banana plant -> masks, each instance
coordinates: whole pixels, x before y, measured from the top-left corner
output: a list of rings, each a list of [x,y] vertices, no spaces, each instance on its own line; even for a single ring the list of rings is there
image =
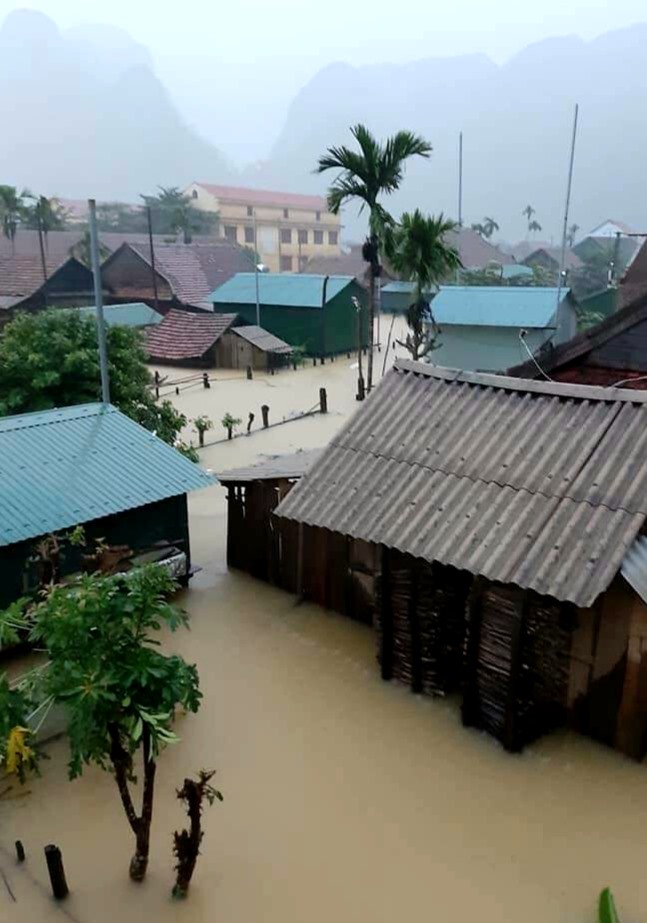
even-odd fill
[[[612,893],[609,888],[605,888],[600,894],[598,908],[598,923],[620,923]]]

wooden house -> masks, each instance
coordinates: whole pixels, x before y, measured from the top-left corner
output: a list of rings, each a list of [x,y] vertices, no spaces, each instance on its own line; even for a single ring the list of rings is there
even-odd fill
[[[364,347],[367,343],[368,331],[366,306],[368,294],[355,278],[347,276],[292,275],[284,273],[239,273],[214,292],[209,298],[215,313],[236,313],[248,324],[256,323],[256,290],[257,284],[260,313],[260,326],[293,347],[302,347],[310,356],[326,356],[358,350],[358,333]],[[360,306],[359,324],[354,298]]]
[[[322,587],[336,585],[329,599],[349,598],[348,543],[365,549],[363,567],[371,582],[378,653],[383,679],[397,679],[418,692],[435,695],[461,693],[463,723],[484,729],[515,751],[557,725],[566,724],[640,759],[647,746],[647,394],[464,372],[398,360],[374,393],[275,508],[275,521],[297,530],[285,553],[296,554],[301,593],[321,602]]]
[[[69,257],[61,261],[54,259],[46,258],[44,269],[40,256],[0,256],[0,329],[20,311],[37,311],[59,306],[66,307],[85,305],[93,298],[93,273],[85,265],[75,258]]]
[[[81,569],[84,553],[93,551],[95,539],[101,538],[109,545],[122,547],[124,567],[148,560],[163,560],[178,579],[187,580],[191,572],[191,561],[186,493],[213,483],[213,479],[192,462],[111,405],[89,404],[0,418],[0,573],[0,609],[39,586],[33,560],[35,547],[44,537],[84,525],[87,543],[85,548],[67,550],[61,561],[61,576]]]
[[[541,379],[547,376],[556,381],[595,385],[610,388],[620,386],[627,388],[647,389],[647,293],[610,315],[597,325],[581,332],[570,340],[558,346],[545,348],[537,353],[534,361],[530,360],[509,369],[508,374],[515,377]]]

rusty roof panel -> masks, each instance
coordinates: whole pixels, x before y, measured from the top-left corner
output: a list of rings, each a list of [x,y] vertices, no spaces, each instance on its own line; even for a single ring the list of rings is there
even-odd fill
[[[431,561],[438,561],[503,582],[507,582],[587,606],[608,586],[647,515],[647,406],[637,393],[529,382],[532,389],[498,376],[451,374],[446,370],[399,362],[371,398],[351,420],[276,511],[280,515],[386,545]]]

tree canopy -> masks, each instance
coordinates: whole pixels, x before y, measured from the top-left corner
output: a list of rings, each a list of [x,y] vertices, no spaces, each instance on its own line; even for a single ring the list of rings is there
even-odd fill
[[[20,314],[5,327],[0,342],[0,416],[61,407],[100,400],[101,390],[96,321],[73,310],[52,309],[44,312]],[[107,336],[111,397],[111,402],[129,416],[170,444],[174,444],[187,419],[168,401],[156,403],[150,388],[151,376],[146,364],[147,356],[142,335],[132,328],[115,326],[107,328]]]
[[[117,231],[127,233],[147,233],[149,226],[145,207],[150,207],[152,228],[155,234],[167,235],[174,238],[178,233],[182,233],[186,241],[190,241],[192,234],[216,234],[219,218],[217,213],[200,210],[193,205],[192,200],[177,187],[160,187],[157,194],[143,196],[144,205],[134,205],[116,202],[103,203],[97,206],[97,223],[100,231]]]

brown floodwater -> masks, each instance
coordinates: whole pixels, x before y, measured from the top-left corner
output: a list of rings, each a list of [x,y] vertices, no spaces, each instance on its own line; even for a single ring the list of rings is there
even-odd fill
[[[180,741],[160,758],[149,877],[142,887],[129,883],[127,872],[133,843],[112,778],[92,768],[79,781],[66,781],[66,741],[52,743],[41,779],[32,780],[20,798],[0,801],[0,868],[16,898],[14,903],[0,874],[0,920],[142,923],[214,923],[384,923],[407,919],[531,923],[593,922],[597,892],[611,884],[624,921],[647,919],[647,775],[644,768],[584,738],[566,732],[547,737],[519,756],[508,755],[488,736],[461,727],[458,702],[426,699],[378,678],[372,630],[225,569],[225,491],[216,486],[190,498],[194,560],[204,568],[180,599],[191,614],[191,629],[164,642],[198,664],[205,698],[200,713],[179,720]],[[277,408],[298,409],[305,394],[326,382],[334,398],[328,418],[315,417],[205,450],[205,464],[216,470],[252,461],[267,453],[321,445],[352,410],[352,371],[347,362],[236,384],[237,398],[228,384],[196,395],[223,410],[244,409],[242,399],[272,390]],[[185,775],[213,767],[226,801],[206,810],[203,851],[187,903],[173,902],[169,897],[173,878],[172,832],[185,821],[174,791]],[[60,910],[49,900],[42,847],[51,841],[62,847],[72,895]],[[29,856],[25,867],[14,864],[12,843],[20,837]],[[190,408],[190,391],[177,400],[192,416],[205,410]]]

